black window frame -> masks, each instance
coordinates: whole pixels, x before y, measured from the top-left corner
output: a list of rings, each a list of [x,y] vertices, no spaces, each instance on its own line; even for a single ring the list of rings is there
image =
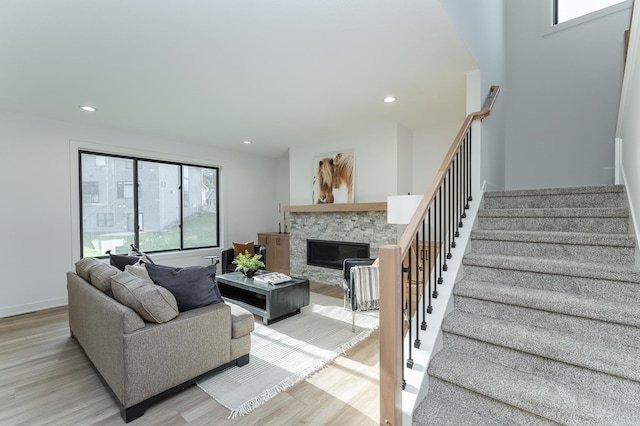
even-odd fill
[[[180,206],[179,211],[179,225],[180,235],[179,242],[180,248],[165,250],[145,250],[149,253],[177,252],[207,249],[220,247],[220,167],[202,164],[181,162],[177,162],[140,157],[89,150],[78,150],[78,163],[79,175],[78,179],[80,200],[79,205],[80,218],[83,218],[83,191],[82,158],[83,154],[93,155],[131,160],[133,165],[133,180],[136,184],[134,185],[133,192],[134,241],[136,246],[139,247],[141,226],[140,222],[140,218],[142,214],[139,210],[139,199],[141,196],[140,190],[141,184],[139,177],[138,171],[143,164],[139,162],[148,162],[178,166],[179,175],[178,177],[179,185],[178,189],[179,193]],[[215,235],[216,241],[214,245],[210,245],[197,247],[189,247],[185,248],[184,239],[184,202],[183,167],[195,167],[215,170],[216,177],[215,194],[216,192],[215,203],[216,224]],[[84,239],[83,220],[79,220],[80,238],[80,248],[81,258],[85,258],[84,249]],[[97,258],[105,258],[109,256],[105,255],[95,256]]]

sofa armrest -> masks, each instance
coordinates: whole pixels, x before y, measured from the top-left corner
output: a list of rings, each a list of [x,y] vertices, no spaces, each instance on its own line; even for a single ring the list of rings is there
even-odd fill
[[[150,397],[209,371],[216,367],[231,361],[231,338],[232,328],[230,307],[224,303],[215,304],[180,313],[175,319],[163,324],[147,324],[145,328],[124,335],[124,374],[126,378],[126,386],[122,401],[126,408]]]
[[[235,270],[235,265],[231,264],[234,259],[234,248],[229,248],[221,251],[221,273],[225,273],[230,272],[230,267],[232,272],[234,268]]]
[[[67,279],[69,322],[70,331],[82,348],[97,370],[101,372],[102,376],[119,399],[124,393],[124,388],[126,379],[123,368],[124,362],[123,353],[124,349],[123,334],[134,332],[145,328],[145,323],[134,311],[111,298],[74,273],[68,271]]]
[[[265,267],[260,269],[267,269],[268,267],[266,260],[267,260],[266,255],[266,246],[256,245],[254,247],[254,253],[262,255],[262,256],[261,260],[265,263]]]

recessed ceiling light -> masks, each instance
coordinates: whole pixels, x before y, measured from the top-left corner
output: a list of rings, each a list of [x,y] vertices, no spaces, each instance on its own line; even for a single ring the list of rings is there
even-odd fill
[[[251,141],[245,140],[243,143],[249,145],[247,144],[251,144]]]
[[[383,99],[383,102],[388,103],[392,103],[396,101],[396,98],[392,96],[388,96]]]
[[[97,109],[91,106],[85,105],[81,105],[80,108],[85,111],[90,112],[95,112],[96,110]]]

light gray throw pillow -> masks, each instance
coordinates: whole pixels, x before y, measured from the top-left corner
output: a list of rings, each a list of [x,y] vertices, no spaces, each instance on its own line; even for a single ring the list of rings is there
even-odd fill
[[[170,321],[178,315],[178,306],[175,298],[171,292],[164,288],[148,282],[126,271],[117,274],[111,277],[111,287],[115,300],[132,309],[146,321],[158,323],[164,323]]]
[[[91,257],[87,257],[81,259],[75,263],[75,268],[76,274],[85,280],[89,282],[91,281],[90,274],[90,270],[94,267],[101,263],[98,259]]]
[[[150,277],[148,272],[143,261],[139,261],[138,263],[131,265],[125,265],[125,271],[130,273],[140,278],[149,284],[154,284]]]
[[[111,295],[111,277],[121,271],[116,268],[106,263],[99,262],[99,264],[94,266],[89,270],[90,280],[91,284],[95,287],[104,292]]]

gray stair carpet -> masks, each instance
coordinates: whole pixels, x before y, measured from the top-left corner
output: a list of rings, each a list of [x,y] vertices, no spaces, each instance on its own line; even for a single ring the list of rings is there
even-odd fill
[[[463,260],[463,277],[454,287],[454,310],[443,322],[443,348],[432,360],[428,368],[429,392],[413,413],[414,425],[640,425],[640,271],[635,265],[636,240],[629,233],[629,212],[625,205],[624,188],[620,186],[587,187],[493,192],[485,194],[484,207],[478,214],[478,229],[471,234],[471,249]]]

